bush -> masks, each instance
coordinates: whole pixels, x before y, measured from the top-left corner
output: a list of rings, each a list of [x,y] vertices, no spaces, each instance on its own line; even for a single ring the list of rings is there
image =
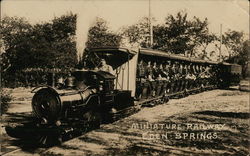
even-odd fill
[[[11,95],[9,94],[11,93],[1,88],[0,90],[1,98],[1,115],[7,112],[8,108],[9,108],[9,104],[12,99]]]
[[[48,83],[48,79],[50,79],[51,73],[52,73],[56,74],[54,76],[55,81],[60,77],[67,77],[68,73],[69,73],[75,70],[73,68],[67,69],[62,69],[56,68],[52,69],[46,68],[27,68],[25,69],[20,71],[10,72],[6,72],[2,74],[1,85],[7,88],[27,87],[35,87],[39,85],[51,85],[49,84]]]

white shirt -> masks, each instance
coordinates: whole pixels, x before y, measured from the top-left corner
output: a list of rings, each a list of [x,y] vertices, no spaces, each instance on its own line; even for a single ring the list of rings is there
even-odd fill
[[[99,68],[99,70],[111,73],[112,74],[114,74],[114,70],[113,70],[112,66],[111,66],[107,64],[102,66]]]

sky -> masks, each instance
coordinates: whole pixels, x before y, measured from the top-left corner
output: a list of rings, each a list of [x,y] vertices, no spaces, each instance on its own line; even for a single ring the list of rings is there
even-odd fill
[[[77,32],[78,50],[81,51],[84,47],[84,43],[87,39],[87,33],[89,28],[93,23],[96,17],[101,17],[108,21],[111,29],[117,31],[122,26],[130,25],[137,22],[141,17],[148,16],[149,12],[149,0],[75,0],[55,0],[51,1],[47,0],[1,0],[1,15],[24,17],[31,23],[33,24],[50,21],[54,18],[70,12],[76,13],[78,15],[77,28]],[[151,11],[152,15],[156,20],[155,24],[163,23],[165,18],[169,14],[175,14],[180,11],[186,11],[188,14],[188,18],[192,18],[196,16],[202,19],[208,18],[210,32],[217,34],[220,32],[220,26],[222,23],[222,32],[229,30],[227,29],[242,31],[249,37],[249,4],[248,0],[151,0]]]

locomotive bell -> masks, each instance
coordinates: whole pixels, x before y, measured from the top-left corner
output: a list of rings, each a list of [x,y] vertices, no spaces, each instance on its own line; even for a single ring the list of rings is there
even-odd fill
[[[65,81],[65,85],[68,87],[73,87],[74,86],[74,82],[75,78],[71,76],[69,76]]]

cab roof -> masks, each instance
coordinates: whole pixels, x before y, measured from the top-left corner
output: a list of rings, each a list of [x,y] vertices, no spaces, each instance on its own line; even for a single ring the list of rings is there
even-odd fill
[[[138,50],[133,50],[129,48],[123,47],[95,47],[93,48],[86,48],[85,51],[93,52],[101,59],[105,59],[107,63],[108,64],[112,66],[113,68],[117,68],[119,66],[123,64],[129,60],[136,54]]]

